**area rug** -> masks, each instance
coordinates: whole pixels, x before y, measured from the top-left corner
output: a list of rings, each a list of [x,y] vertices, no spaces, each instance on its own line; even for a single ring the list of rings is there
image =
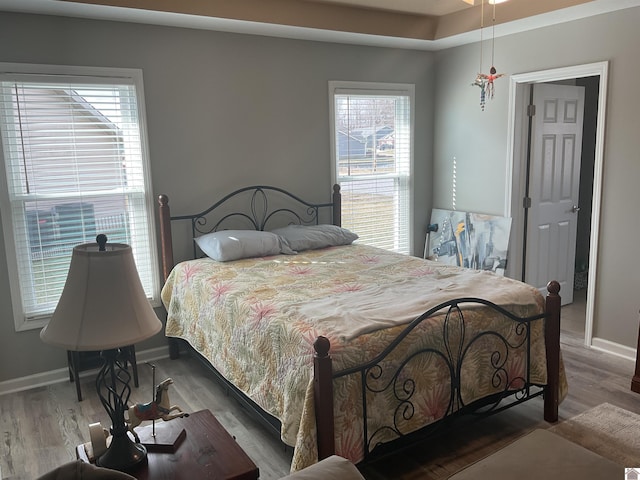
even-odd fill
[[[579,415],[553,426],[549,430],[606,458],[626,467],[640,467],[640,415],[607,403],[604,403]]]

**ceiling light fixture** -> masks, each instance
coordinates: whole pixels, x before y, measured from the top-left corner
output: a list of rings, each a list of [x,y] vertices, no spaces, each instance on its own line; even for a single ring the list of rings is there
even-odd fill
[[[509,0],[488,0],[488,3],[493,5],[494,4],[504,3],[505,2]],[[473,6],[476,4],[476,0],[462,0],[466,3],[472,6]]]

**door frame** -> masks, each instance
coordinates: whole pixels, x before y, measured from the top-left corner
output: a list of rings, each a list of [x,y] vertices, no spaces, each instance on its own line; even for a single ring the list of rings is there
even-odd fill
[[[584,345],[591,346],[593,333],[593,324],[597,271],[599,228],[600,222],[603,173],[605,124],[608,75],[608,61],[512,75],[510,79],[509,90],[508,124],[505,199],[505,216],[512,217],[511,239],[509,249],[510,259],[506,275],[520,279],[522,270],[524,232],[524,214],[521,201],[524,196],[525,177],[523,173],[528,145],[527,134],[526,108],[529,101],[527,85],[538,83],[567,80],[591,76],[599,76],[598,108],[596,129],[590,241]]]

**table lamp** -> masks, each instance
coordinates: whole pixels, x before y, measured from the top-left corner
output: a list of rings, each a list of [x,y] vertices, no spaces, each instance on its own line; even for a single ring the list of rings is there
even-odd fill
[[[146,447],[134,442],[128,434],[128,427],[124,416],[131,391],[129,383],[131,377],[121,356],[120,347],[129,346],[153,336],[161,330],[162,326],[148,300],[141,283],[129,244],[108,243],[105,235],[98,235],[95,243],[82,244],[74,247],[67,279],[58,304],[48,325],[42,329],[40,336],[45,343],[75,351],[100,351],[104,362],[95,381],[98,395],[112,422],[110,447],[96,461],[96,465],[126,472],[146,460]]]

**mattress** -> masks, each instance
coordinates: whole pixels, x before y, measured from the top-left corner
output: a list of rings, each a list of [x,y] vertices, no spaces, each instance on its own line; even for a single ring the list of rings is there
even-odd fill
[[[370,360],[387,346],[410,321],[430,308],[453,298],[476,297],[495,302],[521,318],[544,312],[544,299],[535,287],[487,272],[465,269],[358,244],[302,252],[298,254],[220,262],[205,258],[182,262],[173,269],[161,293],[167,311],[166,336],[184,339],[225,377],[268,413],[280,420],[282,441],[294,447],[293,471],[317,461],[312,381],[313,343],[320,334],[330,339],[334,372]],[[391,414],[403,434],[440,419],[452,408],[451,372],[436,352],[454,348],[479,331],[490,328],[513,345],[519,345],[521,332],[515,324],[481,306],[465,311],[464,318],[443,329],[444,312],[420,324],[411,343],[404,344],[385,362],[407,367],[396,381],[397,397],[411,388],[411,418],[397,411],[398,398],[376,399],[367,413],[368,431],[377,432],[374,442],[389,440],[398,434],[381,427]],[[532,325],[530,359],[521,347],[506,355],[498,370],[491,362],[496,349],[491,338],[481,338],[472,345],[461,368],[466,380],[455,396],[453,409],[503,389],[520,388],[528,364],[532,384],[546,384],[546,364],[542,321]],[[336,453],[358,463],[364,454],[362,407],[359,394],[361,387],[359,379],[352,376],[334,381]],[[428,354],[413,355],[418,350]]]

